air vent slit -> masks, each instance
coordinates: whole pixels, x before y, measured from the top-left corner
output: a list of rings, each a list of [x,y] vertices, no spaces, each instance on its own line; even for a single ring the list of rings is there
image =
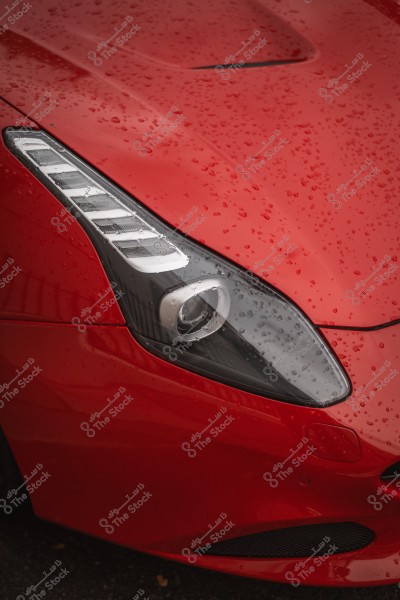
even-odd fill
[[[242,64],[238,63],[234,63],[219,65],[206,65],[202,66],[192,67],[191,70],[203,70],[219,68],[224,67],[222,68],[229,69],[230,66],[236,68],[239,70],[249,68],[270,67],[291,64],[295,64],[304,62],[309,59],[284,59],[280,60],[263,61],[255,62],[249,62]]]
[[[330,555],[346,553],[361,549],[371,543],[375,537],[374,532],[365,526],[351,522],[317,524],[267,531],[223,540],[211,545],[206,554],[210,555],[243,558],[301,558],[324,555],[330,549]]]

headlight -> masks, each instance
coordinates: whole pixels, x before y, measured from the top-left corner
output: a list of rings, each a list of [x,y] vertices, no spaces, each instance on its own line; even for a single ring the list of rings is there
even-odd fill
[[[342,400],[351,392],[347,377],[327,343],[300,310],[286,298],[254,276],[249,278],[243,270],[174,230],[44,132],[10,129],[4,132],[6,142],[10,149],[55,196],[69,209],[79,213],[81,223],[91,238],[110,278],[125,293],[119,300],[128,325],[136,339],[151,352],[191,371],[253,393],[294,403],[323,407]]]
[[[173,337],[173,341],[194,342],[211,335],[219,329],[227,320],[230,310],[230,297],[228,289],[224,282],[216,278],[212,279],[205,279],[178,287],[167,293],[163,296],[160,305],[160,319],[163,326]]]

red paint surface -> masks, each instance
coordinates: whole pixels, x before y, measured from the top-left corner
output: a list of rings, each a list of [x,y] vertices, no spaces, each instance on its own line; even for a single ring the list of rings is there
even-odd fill
[[[398,271],[356,308],[344,296],[387,254],[396,262],[399,248],[399,136],[394,129],[399,90],[396,86],[399,28],[393,19],[361,0],[307,3],[270,1],[258,4],[236,2],[230,5],[228,26],[225,2],[196,5],[152,2],[152,7],[131,8],[119,3],[38,5],[0,41],[2,95],[25,115],[47,89],[60,104],[39,124],[174,226],[195,204],[208,216],[191,236],[247,269],[270,254],[273,246],[286,234],[298,248],[265,278],[300,305],[314,323],[353,327],[374,326],[400,318]],[[234,536],[275,528],[334,521],[358,521],[374,530],[377,538],[364,550],[332,557],[306,581],[315,585],[371,585],[400,580],[398,497],[377,512],[366,499],[378,489],[380,473],[400,457],[399,379],[395,377],[356,412],[350,406],[357,390],[368,383],[387,360],[391,369],[399,368],[400,324],[376,331],[322,330],[349,374],[354,393],[347,401],[320,411],[261,398],[197,376],[148,354],[132,337],[116,304],[103,314],[98,324],[81,333],[70,321],[110,285],[92,245],[77,222],[60,235],[50,221],[62,207],[1,144],[0,161],[2,166],[0,264],[11,256],[23,271],[0,292],[0,382],[9,382],[29,357],[43,371],[0,410],[0,421],[24,475],[40,460],[52,477],[31,499],[38,516],[135,548],[185,561],[180,552],[224,511],[236,524]],[[360,457],[352,463],[311,456],[299,470],[273,490],[263,478],[315,424],[342,426],[354,431],[360,442]],[[305,61],[292,65],[240,70],[226,83],[212,70],[194,70],[190,67],[223,63],[225,56],[236,51],[256,26],[272,41],[258,58],[265,60],[299,57]],[[285,571],[294,569],[295,560],[224,559],[211,556],[197,559],[198,565],[244,575],[285,581]],[[102,66],[96,68],[87,56],[129,13],[143,26],[140,32]],[[373,67],[330,106],[317,92],[361,51]],[[248,182],[242,180],[234,169],[279,127],[289,144]],[[131,146],[169,110],[175,104],[185,117],[184,125],[160,143],[151,155],[142,158]],[[153,498],[110,536],[98,523],[142,481]],[[233,423],[193,460],[180,447],[223,406],[233,418]],[[381,172],[338,211],[325,199],[369,157]],[[79,426],[123,385],[134,400],[101,431],[89,438]],[[15,124],[20,113],[1,103],[0,129]],[[208,37],[200,44],[199,31]]]
[[[190,235],[248,269],[268,256],[285,234],[297,248],[266,279],[299,304],[315,323],[349,326],[374,326],[399,318],[399,276],[390,277],[381,289],[355,308],[344,293],[366,278],[386,254],[397,262],[399,245],[398,202],[400,191],[398,159],[400,137],[394,130],[399,97],[397,60],[400,40],[398,24],[362,0],[305,3],[292,0],[285,2],[204,2],[200,3],[155,1],[132,7],[120,2],[80,3],[61,1],[57,7],[46,1],[33,5],[29,14],[1,37],[0,56],[3,96],[27,115],[47,90],[60,105],[41,120],[40,126],[57,137],[174,226],[196,205],[208,216]],[[189,67],[223,63],[227,55],[235,54],[256,27],[270,42],[256,58],[263,60],[300,57],[307,59],[297,64],[239,70],[226,82],[213,70],[194,70]],[[159,123],[174,104],[186,119],[145,158],[133,150],[133,142]],[[98,68],[87,58],[101,40],[109,39],[129,14],[142,29]],[[373,66],[330,105],[317,94],[333,78],[341,75],[359,52]],[[277,128],[288,143],[247,182],[237,175],[235,167],[261,148]],[[368,158],[380,172],[338,211],[326,199],[340,185],[348,181]]]

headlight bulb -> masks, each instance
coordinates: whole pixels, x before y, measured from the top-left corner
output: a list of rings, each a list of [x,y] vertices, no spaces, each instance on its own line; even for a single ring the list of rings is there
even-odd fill
[[[165,294],[160,305],[160,321],[169,332],[174,343],[181,341],[197,341],[214,333],[221,327],[228,317],[230,306],[230,298],[229,293],[223,282],[217,279],[204,279],[178,288]]]

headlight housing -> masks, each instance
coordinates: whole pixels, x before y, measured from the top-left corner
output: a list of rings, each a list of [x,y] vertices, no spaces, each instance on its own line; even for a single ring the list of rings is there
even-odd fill
[[[81,217],[79,221],[88,233],[110,278],[124,293],[119,300],[128,325],[134,336],[146,349],[191,371],[252,393],[293,403],[323,407],[344,399],[351,392],[348,378],[327,343],[301,311],[279,292],[252,275],[174,230],[66,148],[42,131],[7,128],[4,133],[7,146],[47,188],[70,210]]]

